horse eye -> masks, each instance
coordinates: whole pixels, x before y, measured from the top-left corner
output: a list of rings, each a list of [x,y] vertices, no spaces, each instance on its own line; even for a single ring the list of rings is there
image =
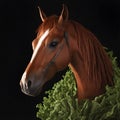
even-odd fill
[[[50,48],[53,48],[57,46],[58,42],[56,41],[52,41],[49,45]]]

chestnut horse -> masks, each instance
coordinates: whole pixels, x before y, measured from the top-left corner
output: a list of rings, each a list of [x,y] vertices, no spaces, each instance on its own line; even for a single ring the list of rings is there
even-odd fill
[[[105,86],[108,85],[112,85],[113,83],[112,77],[113,75],[112,65],[110,60],[106,52],[101,44],[98,40],[92,33],[77,22],[68,19],[68,10],[67,6],[63,5],[63,8],[61,13],[60,16],[53,15],[48,17],[47,18],[45,14],[39,7],[40,18],[41,16],[42,22],[42,23],[38,29],[37,37],[33,40],[32,44],[33,50],[33,54],[31,59],[22,77],[20,82],[21,88],[24,93],[28,95],[34,96],[39,95],[41,91],[44,84],[52,78],[55,74],[57,72],[62,70],[68,66],[70,67],[76,79],[77,89],[78,100],[85,99],[90,99],[95,97],[105,92]]]

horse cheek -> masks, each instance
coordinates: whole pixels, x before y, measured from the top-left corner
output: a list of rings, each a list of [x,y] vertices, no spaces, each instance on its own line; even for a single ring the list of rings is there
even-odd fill
[[[56,60],[56,66],[58,70],[58,71],[62,70],[67,67],[70,61],[70,57],[69,53],[67,49],[63,49],[63,52],[61,52]]]

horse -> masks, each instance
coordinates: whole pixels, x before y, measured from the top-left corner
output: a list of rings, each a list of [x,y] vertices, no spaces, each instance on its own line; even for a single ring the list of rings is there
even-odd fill
[[[40,95],[44,85],[50,80],[52,79],[55,74],[59,71],[63,70],[68,66],[70,67],[76,79],[77,95],[78,100],[80,101],[84,99],[91,99],[95,97],[104,93],[106,85],[112,86],[113,84],[113,70],[111,61],[106,51],[103,46],[97,38],[93,33],[78,22],[73,20],[69,20],[69,13],[68,9],[66,5],[63,5],[61,13],[59,16],[55,15],[52,15],[48,17],[46,15],[41,9],[42,8],[38,7],[39,9],[40,19],[41,17],[42,22],[38,28],[37,31],[37,36],[32,42],[33,53],[31,59],[26,68],[24,72],[20,81],[21,90],[27,95],[34,96]]]

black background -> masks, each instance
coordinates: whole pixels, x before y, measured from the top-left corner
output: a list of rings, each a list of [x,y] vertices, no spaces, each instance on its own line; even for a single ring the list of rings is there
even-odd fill
[[[47,16],[54,14],[59,15],[61,11],[63,2],[67,5],[69,10],[69,18],[75,20],[79,22],[95,34],[103,45],[114,51],[115,56],[117,56],[120,61],[120,42],[119,44],[120,38],[120,4],[119,0],[11,0],[5,1],[7,0],[0,0],[0,27],[1,33],[0,31],[1,39],[0,37],[1,59],[1,66],[0,89],[0,97],[1,101],[0,108],[0,120],[8,119],[23,120],[27,119],[31,120],[36,119],[36,114],[37,110],[35,106],[42,101],[43,94],[37,97],[30,97],[23,94],[20,89],[19,82],[26,66],[31,58],[32,52],[31,42],[35,37],[35,32],[41,21],[39,17],[38,8],[38,4],[43,10]],[[60,73],[52,80],[60,79],[61,73]],[[50,82],[45,89],[49,89],[53,85],[53,81],[51,85]]]

